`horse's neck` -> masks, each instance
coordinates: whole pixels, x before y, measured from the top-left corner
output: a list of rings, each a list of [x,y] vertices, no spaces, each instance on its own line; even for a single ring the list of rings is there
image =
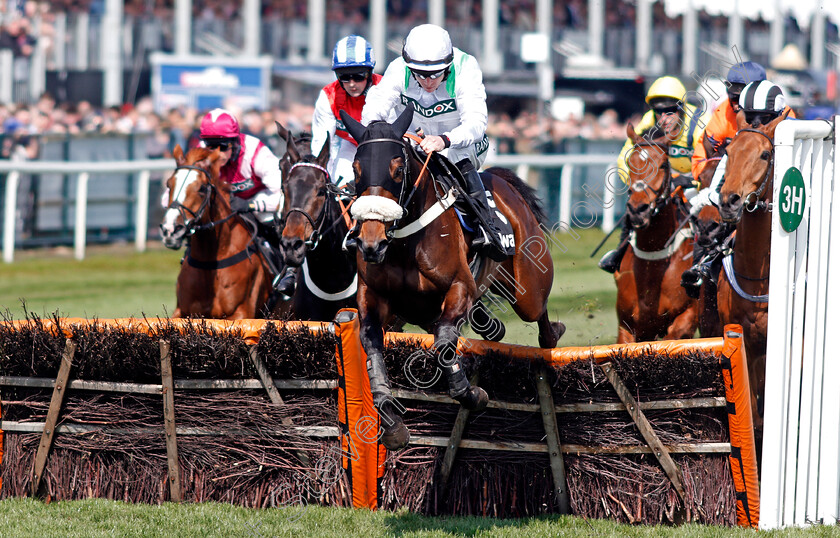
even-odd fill
[[[238,217],[233,217],[216,225],[208,230],[197,233],[192,236],[190,255],[195,258],[203,260],[212,259],[222,259],[233,255],[246,248],[252,237],[252,233],[241,221]],[[221,221],[228,215],[223,215],[214,205],[209,212],[209,221]]]
[[[676,231],[678,224],[674,201],[669,201],[650,222],[645,228],[635,230],[635,238],[636,246],[641,250],[651,252],[664,249],[667,242],[671,235]]]
[[[770,264],[770,250],[772,226],[772,213],[768,211],[747,212],[745,210],[736,228],[736,237],[733,255],[735,268],[738,273],[753,278],[763,278],[769,276]]]

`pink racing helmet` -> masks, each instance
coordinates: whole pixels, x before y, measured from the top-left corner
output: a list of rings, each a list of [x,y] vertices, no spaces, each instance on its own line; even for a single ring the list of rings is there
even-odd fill
[[[200,129],[200,135],[201,139],[212,138],[238,139],[240,132],[239,124],[233,115],[229,112],[220,108],[216,108],[205,115],[201,122]]]

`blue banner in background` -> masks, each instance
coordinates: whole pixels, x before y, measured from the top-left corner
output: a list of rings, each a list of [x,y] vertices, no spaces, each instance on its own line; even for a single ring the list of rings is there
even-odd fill
[[[272,60],[268,57],[253,59],[207,56],[195,56],[179,57],[163,54],[155,54],[151,56],[152,70],[152,92],[157,112],[162,112],[169,109],[183,106],[206,110],[218,107],[228,107],[235,106],[245,110],[253,108],[266,109],[269,105],[270,80]]]

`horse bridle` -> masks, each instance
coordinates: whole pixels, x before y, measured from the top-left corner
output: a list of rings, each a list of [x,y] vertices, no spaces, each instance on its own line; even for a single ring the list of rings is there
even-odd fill
[[[310,224],[313,230],[309,237],[304,243],[307,248],[312,250],[316,249],[319,244],[322,237],[333,229],[342,219],[341,216],[325,230],[324,229],[328,212],[328,207],[333,197],[337,197],[342,194],[341,190],[331,182],[330,175],[327,169],[315,163],[303,161],[293,164],[289,170],[289,175],[297,167],[304,167],[313,168],[324,173],[325,177],[325,186],[317,192],[317,196],[325,195],[325,201],[317,220],[301,207],[291,207],[283,218],[278,219],[278,226],[281,233],[285,225],[289,214],[298,213],[304,216]],[[326,196],[330,194],[333,196]]]
[[[175,172],[182,169],[193,170],[203,173],[208,178],[207,187],[202,201],[198,209],[194,212],[189,208],[177,201],[172,201],[166,209],[177,209],[181,215],[184,222],[184,227],[187,229],[186,236],[190,236],[197,232],[213,228],[229,220],[237,214],[232,212],[227,216],[216,221],[211,221],[203,224],[193,225],[193,223],[201,219],[215,196],[217,189],[210,180],[211,176],[209,171],[205,168],[193,165],[182,165],[175,168]],[[257,232],[255,228],[252,233],[252,240],[256,235]],[[191,220],[186,218],[187,211],[192,216]]]
[[[181,215],[184,225],[187,230],[187,235],[191,235],[204,226],[194,227],[193,223],[200,220],[209,205],[212,198],[215,194],[215,188],[209,180],[207,184],[209,188],[205,191],[204,198],[198,209],[194,212],[190,208],[185,206],[176,200],[170,203],[167,209],[177,209]],[[193,170],[204,174],[208,179],[211,177],[209,171],[205,168],[193,165],[182,165],[175,168],[175,174],[180,170]],[[190,214],[192,218],[188,220],[186,213]]]
[[[373,143],[393,143],[399,145],[402,153],[404,162],[403,171],[403,178],[400,190],[398,204],[403,210],[403,215],[407,213],[406,206],[415,192],[416,188],[412,188],[412,190],[406,197],[406,185],[409,184],[409,167],[410,161],[406,146],[402,139],[383,138],[385,137],[366,140],[358,144],[357,149],[357,154],[359,148],[365,145]],[[394,233],[398,227],[399,218],[392,223],[392,226],[385,231],[386,236],[389,241],[393,239]]]
[[[653,189],[646,181],[640,179],[636,181],[631,185],[631,189],[636,192],[647,190],[653,194],[654,198],[650,218],[653,219],[667,204],[671,197],[670,159],[667,145],[655,142],[647,142],[636,146],[636,149],[648,147],[657,147],[663,151],[665,158],[663,162],[657,169],[663,171],[665,176],[662,185],[658,191]]]
[[[736,137],[741,133],[748,132],[757,133],[763,136],[769,141],[771,146],[770,151],[770,157],[764,178],[758,188],[747,195],[744,199],[743,205],[745,210],[751,213],[760,209],[769,212],[772,208],[772,203],[761,201],[760,199],[768,185],[774,165],[775,150],[773,139],[764,132],[758,129],[750,128],[744,128],[736,132]],[[750,197],[754,195],[754,205],[750,209]]]

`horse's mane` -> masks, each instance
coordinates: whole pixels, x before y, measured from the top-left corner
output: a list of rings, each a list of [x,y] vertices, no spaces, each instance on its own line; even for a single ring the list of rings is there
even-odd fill
[[[512,171],[506,168],[496,167],[491,167],[486,171],[507,181],[526,201],[532,213],[539,223],[545,225],[547,219],[542,204],[537,195],[536,190],[528,185]]]
[[[202,147],[194,147],[189,150],[184,157],[186,164],[195,164],[207,159],[212,155],[213,150]],[[220,175],[214,176],[211,174],[209,179],[211,183],[215,184],[217,188],[226,192],[230,192],[231,185],[224,179]],[[212,167],[207,167],[207,171],[212,171]]]

